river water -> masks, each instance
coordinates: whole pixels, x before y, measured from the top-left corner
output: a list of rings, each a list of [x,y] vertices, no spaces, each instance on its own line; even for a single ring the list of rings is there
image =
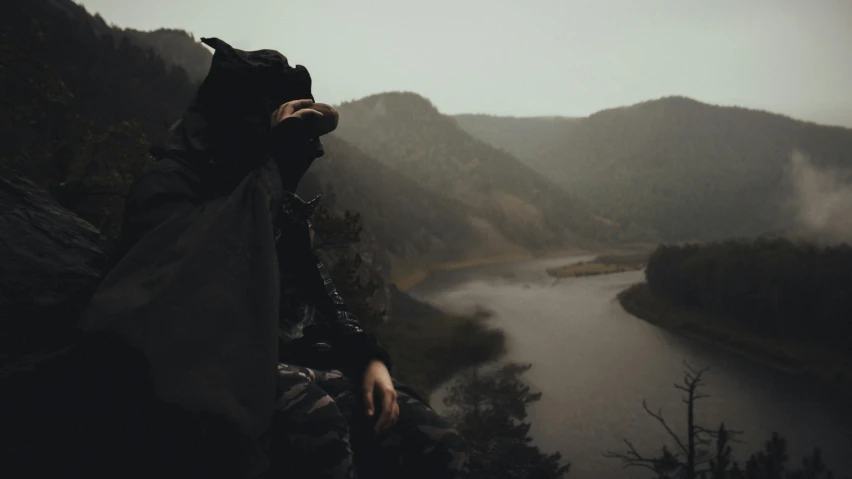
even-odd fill
[[[711,396],[698,402],[696,422],[715,429],[723,420],[729,429],[743,430],[742,443],[734,446],[735,452],[757,451],[775,430],[788,439],[792,454],[790,465],[799,464],[800,456],[815,446],[822,446],[825,461],[837,473],[852,474],[852,398],[843,398],[804,379],[784,375],[659,328],[624,312],[616,299],[616,293],[644,278],[641,271],[581,278],[554,279],[545,274],[548,267],[588,260],[592,256],[574,256],[437,273],[410,290],[412,295],[451,312],[466,313],[481,306],[492,312],[492,325],[506,332],[509,351],[506,359],[533,364],[524,379],[544,396],[530,409],[531,433],[537,445],[547,452],[558,451],[572,463],[571,478],[649,477],[642,469],[623,470],[617,461],[601,457],[608,450],[624,451],[623,438],[631,439],[641,452],[652,454],[666,441],[666,433],[642,409],[643,398],[653,410],[660,409],[677,432],[685,427],[685,409],[673,384],[682,380],[684,360],[695,367],[707,367],[705,392]],[[442,393],[438,392],[432,401],[438,408]]]

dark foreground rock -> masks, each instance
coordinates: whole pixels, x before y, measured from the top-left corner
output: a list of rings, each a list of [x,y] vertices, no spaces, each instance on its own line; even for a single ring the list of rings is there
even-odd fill
[[[239,477],[246,451],[232,428],[217,419],[177,410],[154,400],[145,361],[109,336],[84,336],[76,331],[76,323],[108,265],[102,236],[94,227],[61,206],[36,185],[12,171],[1,170],[0,179],[0,369],[0,477],[19,478],[112,477]]]
[[[106,265],[106,256],[103,250],[103,239],[97,229],[61,206],[47,193],[25,178],[9,170],[0,171],[0,304],[0,351],[2,351],[3,375],[13,374],[16,368],[27,368],[40,359],[54,355],[71,345],[76,340],[75,323],[77,317],[95,289]]]
[[[25,178],[10,170],[1,170],[0,175],[0,318],[0,378],[2,384],[0,407],[4,412],[0,429],[3,435],[2,468],[11,477],[38,477],[49,472],[59,473],[58,467],[49,467],[54,460],[67,459],[62,452],[74,449],[72,418],[80,408],[72,406],[73,397],[80,386],[79,361],[72,360],[79,337],[74,323],[95,289],[106,264],[101,235],[94,227],[62,207],[47,193]],[[66,461],[65,469],[72,469]]]

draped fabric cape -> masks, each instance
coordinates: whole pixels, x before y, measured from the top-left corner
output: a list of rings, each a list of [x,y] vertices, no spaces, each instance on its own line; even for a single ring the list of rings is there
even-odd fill
[[[179,159],[174,177],[189,176],[205,189],[201,195],[195,190],[195,201],[169,206],[144,227],[126,222],[118,247],[120,258],[99,287],[79,325],[83,331],[112,333],[145,358],[150,369],[150,379],[156,398],[189,411],[213,414],[225,418],[252,440],[260,438],[270,425],[275,397],[279,295],[279,273],[273,231],[284,193],[277,165],[267,152],[269,115],[276,105],[295,99],[310,98],[310,78],[303,66],[290,67],[285,57],[274,51],[242,52],[214,38],[204,42],[216,49],[211,70],[183,119],[173,129],[173,139],[164,151]],[[128,210],[148,202],[160,201],[185,185],[160,184],[142,177],[128,199]]]
[[[196,207],[174,211],[169,219],[140,239],[106,277],[90,304],[81,324],[83,330],[114,332],[147,359],[156,395],[163,400],[189,409],[221,414],[237,424],[250,438],[258,438],[269,425],[274,401],[277,347],[279,278],[273,234],[274,219],[282,195],[275,162],[270,162],[247,176],[231,194]]]

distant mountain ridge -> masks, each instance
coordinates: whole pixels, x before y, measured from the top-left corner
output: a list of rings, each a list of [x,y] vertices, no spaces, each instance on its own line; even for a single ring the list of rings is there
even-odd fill
[[[321,192],[338,208],[359,212],[394,264],[411,263],[422,266],[431,263],[463,260],[472,256],[504,253],[505,249],[514,247],[507,240],[495,237],[496,232],[483,230],[470,208],[459,202],[433,193],[425,189],[412,179],[366,154],[333,134],[323,138],[326,155],[315,162],[308,177],[300,184],[300,194],[310,197]]]
[[[63,14],[71,21],[87,24],[95,35],[101,36],[110,35],[117,41],[126,38],[137,46],[149,49],[157,54],[170,66],[183,68],[193,82],[200,82],[206,75],[212,60],[212,53],[189,32],[179,29],[171,29],[163,28],[151,31],[142,31],[130,28],[123,28],[110,24],[98,14],[92,15],[82,6],[70,0],[40,0],[32,2],[42,4],[31,8],[41,12],[40,18],[44,18],[44,14],[54,15]]]
[[[142,31],[130,29],[119,30],[136,44],[149,48],[158,53],[169,65],[184,68],[192,81],[199,83],[206,77],[212,62],[212,53],[189,32],[177,29],[160,29],[152,31]]]
[[[586,205],[509,154],[473,137],[463,130],[453,118],[442,114],[425,98],[409,91],[379,94],[339,105],[341,120],[337,134],[385,164],[407,175],[432,192],[460,201],[494,226],[508,238],[526,248],[534,250],[564,247],[590,239],[608,239],[614,228],[590,213]]]
[[[527,164],[592,205],[605,216],[620,221],[628,219],[652,227],[660,239],[671,241],[719,239],[736,236],[755,236],[765,232],[790,228],[793,220],[789,167],[792,150],[801,150],[810,156],[816,166],[830,168],[852,166],[852,129],[814,124],[759,110],[708,105],[689,98],[674,96],[602,111],[581,119],[555,133],[547,141],[548,146],[534,155],[518,156]],[[471,126],[469,117],[459,124],[485,141],[489,136],[479,131],[489,128],[484,122]]]

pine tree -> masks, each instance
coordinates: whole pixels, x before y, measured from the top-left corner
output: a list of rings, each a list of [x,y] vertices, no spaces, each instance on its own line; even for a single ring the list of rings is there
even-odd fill
[[[556,479],[564,477],[569,472],[570,464],[562,465],[560,453],[546,454],[531,444],[530,425],[526,420],[529,405],[540,400],[541,393],[532,392],[531,388],[521,380],[521,376],[532,367],[528,364],[508,363],[491,372],[470,371],[464,374],[451,388],[444,402],[452,410],[451,417],[460,433],[467,439],[470,452],[470,465],[469,478],[546,479]]]

